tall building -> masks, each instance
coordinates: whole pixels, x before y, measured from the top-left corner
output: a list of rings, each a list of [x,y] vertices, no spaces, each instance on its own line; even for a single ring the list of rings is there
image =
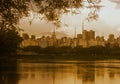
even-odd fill
[[[54,26],[51,38],[56,39],[56,28]]]
[[[82,41],[81,39],[79,44],[83,47],[87,47],[88,45],[88,31],[84,29],[84,22],[82,22]]]
[[[23,39],[22,43],[21,41],[20,47],[35,46],[38,46],[38,43],[36,39],[35,41],[35,36],[33,34],[31,37],[31,39],[30,39],[28,34],[27,33],[23,33],[22,37]]]
[[[99,37],[101,36],[96,36],[97,45],[100,46],[105,46],[105,41],[104,36]]]
[[[89,31],[88,32],[88,40],[87,38],[88,42],[88,47],[95,46],[97,45],[97,41],[95,39],[95,31],[91,30]]]
[[[54,27],[51,38],[50,42],[51,40],[51,46],[56,46],[56,28]]]
[[[118,46],[120,47],[120,35],[117,39]]]
[[[82,37],[83,40],[88,40],[88,31],[87,30],[83,30]]]
[[[80,39],[82,39],[82,34],[77,34],[77,38]]]
[[[84,47],[88,47],[97,45],[97,42],[95,40],[95,31],[92,30],[88,31],[84,29],[84,23],[82,23],[82,40],[80,44]]]
[[[95,31],[91,30],[88,32],[88,39],[91,40],[95,40]]]
[[[31,40],[36,40],[36,39],[35,35],[31,35]]]
[[[116,42],[116,38],[115,40],[114,34],[110,34],[107,42],[108,43],[110,44],[110,48],[111,47],[115,46]]]
[[[114,35],[115,34],[110,34],[108,40],[109,42],[113,41],[112,42],[115,40]]]
[[[83,34],[84,26],[84,22],[82,20],[82,32]]]
[[[77,34],[76,33],[76,25],[75,28],[74,37],[75,39]]]
[[[21,44],[20,43],[20,47],[24,47],[31,46],[39,46],[38,41],[37,40],[33,40],[29,39],[27,40],[23,40]]]
[[[23,32],[22,37],[24,40],[28,40],[29,39],[29,35],[26,33],[24,33]]]
[[[75,35],[73,39],[73,47],[76,47],[77,45],[77,39],[76,34],[77,36],[76,31],[76,25],[75,28],[75,34],[74,32]]]

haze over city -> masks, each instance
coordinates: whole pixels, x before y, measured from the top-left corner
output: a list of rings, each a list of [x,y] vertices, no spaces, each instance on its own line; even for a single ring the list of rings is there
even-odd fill
[[[104,35],[106,39],[108,36],[108,34],[112,34],[111,33],[115,35],[115,37],[119,36],[120,28],[120,23],[119,25],[120,19],[117,18],[120,16],[120,1],[118,0],[102,0],[101,6],[102,5],[104,6],[101,8],[99,12],[99,16],[98,20],[93,21],[89,22],[86,20],[84,19],[88,16],[87,15],[88,10],[82,9],[81,13],[80,14],[72,15],[71,13],[67,14],[65,14],[63,15],[61,20],[62,24],[60,28],[57,28],[56,32],[59,32],[59,35],[62,36],[69,36],[73,37],[74,35],[74,30],[76,26],[77,33],[81,33],[82,31],[82,26],[81,28],[82,20],[84,20],[85,28],[87,30],[94,30],[96,33],[96,35]],[[31,35],[35,35],[39,37],[40,35],[45,34],[50,34],[48,33],[52,32],[54,25],[49,22],[44,20],[40,20],[39,18],[34,18],[31,25],[29,23],[29,18],[25,18],[21,20],[20,25],[20,29],[21,27],[24,31],[25,32]],[[33,18],[33,15],[32,16]]]

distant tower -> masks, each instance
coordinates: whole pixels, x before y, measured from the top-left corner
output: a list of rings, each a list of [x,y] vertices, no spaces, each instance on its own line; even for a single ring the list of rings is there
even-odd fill
[[[52,34],[51,39],[52,46],[56,46],[56,27],[54,25]]]
[[[75,27],[75,31],[74,35],[75,33],[74,40],[74,47],[78,46],[77,45],[77,41],[76,32],[76,25]]]
[[[24,40],[28,40],[29,39],[29,35],[26,33],[24,33],[23,32],[22,37]]]
[[[88,40],[95,40],[95,31],[91,30],[88,32]]]
[[[56,27],[54,26],[52,34],[52,38],[56,39]]]
[[[83,40],[87,40],[88,35],[88,31],[84,29],[84,21],[82,19],[82,38]]]
[[[84,21],[82,19],[82,34],[84,30]]]
[[[76,38],[76,27],[75,25],[75,30],[74,35],[75,33],[74,38]]]

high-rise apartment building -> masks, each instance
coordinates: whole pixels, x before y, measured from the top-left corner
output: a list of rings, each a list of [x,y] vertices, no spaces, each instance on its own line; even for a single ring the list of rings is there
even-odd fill
[[[96,36],[97,46],[105,46],[105,41],[104,36],[99,37],[101,36]]]
[[[117,43],[115,38],[114,35],[115,34],[110,34],[108,39],[107,42],[108,43],[109,43],[111,48],[112,47],[115,45],[117,44],[115,43]]]
[[[113,42],[115,40],[114,35],[115,34],[110,34],[108,40],[109,42]]]
[[[84,40],[88,40],[88,31],[87,30],[83,30],[82,33],[82,39]]]
[[[24,33],[23,32],[22,37],[24,40],[28,40],[29,39],[29,35],[26,33]]]
[[[95,31],[91,30],[88,32],[88,39],[91,40],[95,40]]]
[[[51,41],[51,46],[56,46],[56,28],[54,27],[52,34],[50,41]]]
[[[36,39],[35,35],[31,35],[31,40],[36,40]]]

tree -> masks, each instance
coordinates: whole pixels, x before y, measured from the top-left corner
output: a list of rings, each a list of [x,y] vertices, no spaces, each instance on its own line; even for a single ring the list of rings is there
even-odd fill
[[[0,54],[6,54],[8,53],[15,52],[19,45],[22,39],[21,38],[19,34],[19,29],[18,25],[19,19],[23,17],[23,16],[27,16],[28,12],[27,13],[28,9],[26,2],[27,4],[27,0],[1,0],[0,3]]]
[[[22,39],[19,34],[15,29],[6,29],[8,30],[3,29],[3,31],[1,28],[0,33],[0,54],[9,54],[14,52],[15,53],[17,49],[18,48],[20,43],[21,43]]]

